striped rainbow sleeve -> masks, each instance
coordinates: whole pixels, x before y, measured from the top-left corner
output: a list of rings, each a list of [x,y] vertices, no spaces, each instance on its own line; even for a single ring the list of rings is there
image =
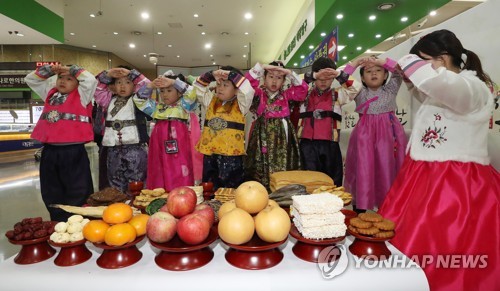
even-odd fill
[[[405,76],[409,78],[412,75],[421,67],[427,64],[428,62],[413,54],[409,54],[401,58],[398,62],[401,67],[403,71]]]

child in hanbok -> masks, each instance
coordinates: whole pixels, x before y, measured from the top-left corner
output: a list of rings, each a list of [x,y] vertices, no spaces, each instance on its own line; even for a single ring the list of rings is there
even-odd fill
[[[123,192],[127,192],[129,182],[136,181],[146,181],[147,165],[147,156],[149,136],[147,130],[147,121],[151,119],[150,117],[139,110],[135,105],[132,97],[139,88],[150,82],[146,77],[136,70],[123,67],[118,67],[100,73],[97,77],[99,83],[96,90],[95,97],[96,102],[106,111],[106,117],[104,134],[101,146],[106,147],[107,153],[107,174],[109,185]],[[113,89],[109,89],[111,84]]]
[[[350,135],[349,144],[346,156],[346,170],[344,183],[346,190],[353,195],[353,205],[355,209],[372,209],[380,206],[397,174],[403,162],[407,140],[403,127],[395,114],[396,106],[396,97],[402,82],[402,75],[397,66],[397,62],[391,59],[380,59],[369,57],[360,59],[348,64],[344,70],[347,74],[352,74],[361,65],[360,72],[363,87],[355,98],[356,106],[356,112],[360,115],[360,119]],[[392,74],[388,81],[389,70]]]
[[[193,186],[196,180],[201,181],[202,155],[195,151],[194,147],[200,137],[200,129],[198,119],[192,111],[196,108],[196,91],[186,83],[185,77],[181,74],[175,75],[171,70],[167,72],[139,90],[137,95],[134,99],[135,104],[140,110],[154,118],[155,125],[150,137],[148,157],[147,184],[147,189],[163,188],[168,191],[181,186]],[[152,93],[154,89],[159,89],[159,103],[151,98]]]
[[[275,172],[299,169],[301,164],[297,137],[295,129],[290,120],[289,101],[302,101],[306,98],[308,86],[295,72],[284,68],[282,62],[273,62],[268,65],[261,65],[257,63],[245,76],[250,82],[255,91],[253,102],[251,110],[255,112],[257,118],[253,123],[249,136],[247,155],[244,160],[246,180],[257,180],[269,189],[269,175]],[[290,88],[284,88],[285,82],[288,78],[291,84]],[[264,79],[264,85],[260,86],[262,75]]]
[[[447,30],[438,30],[424,36],[411,48],[410,54],[403,57],[398,62],[408,80],[407,84],[413,96],[422,103],[415,115],[412,132],[409,141],[408,154],[396,179],[378,212],[396,223],[395,235],[391,243],[409,257],[421,265],[429,282],[430,290],[499,290],[500,258],[500,174],[491,166],[488,151],[489,120],[493,109],[492,81],[482,69],[481,62],[475,53],[465,48],[455,35]]]

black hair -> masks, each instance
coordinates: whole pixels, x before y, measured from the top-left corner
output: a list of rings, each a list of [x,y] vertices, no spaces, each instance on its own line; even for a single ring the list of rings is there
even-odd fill
[[[223,70],[229,71],[231,73],[236,73],[242,76],[244,76],[242,72],[238,69],[232,66],[221,66],[220,69]],[[237,88],[236,84],[231,80],[230,80],[234,87]]]
[[[312,63],[312,72],[317,72],[322,69],[328,68],[337,69],[337,67],[336,63],[332,60],[326,57],[321,57]]]
[[[180,73],[177,75],[175,75],[163,76],[170,79],[176,80],[177,78],[186,83],[186,80],[184,75]]]
[[[453,65],[459,68],[476,71],[477,76],[484,82],[489,85],[493,84],[491,78],[483,71],[480,59],[475,53],[469,50],[465,49],[460,41],[453,32],[444,29],[435,31],[424,36],[411,48],[410,53],[415,54],[421,57],[420,53],[424,53],[432,57],[437,57],[445,54],[450,56]],[[462,58],[462,53],[467,56],[465,63]]]

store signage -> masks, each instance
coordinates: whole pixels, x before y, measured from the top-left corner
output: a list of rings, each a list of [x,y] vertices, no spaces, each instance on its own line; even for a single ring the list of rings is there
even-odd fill
[[[321,57],[326,57],[331,59],[337,62],[338,54],[338,45],[337,47],[338,39],[338,27],[336,27],[331,33],[327,35],[319,45],[305,58],[301,62],[300,66],[305,67],[311,65],[316,60]]]
[[[53,65],[60,65],[61,63],[56,61],[53,61],[49,62],[36,62],[36,68],[43,67],[41,66],[47,65],[47,64],[52,66]]]
[[[28,86],[25,82],[24,77],[25,79],[25,75],[0,75],[0,88],[28,88]]]

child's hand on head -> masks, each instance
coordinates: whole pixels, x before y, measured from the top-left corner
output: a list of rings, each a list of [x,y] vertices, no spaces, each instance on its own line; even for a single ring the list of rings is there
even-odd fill
[[[107,73],[108,76],[116,79],[128,76],[130,74],[130,70],[129,70],[125,68],[111,68]]]
[[[154,85],[158,88],[164,88],[172,86],[175,82],[175,80],[168,78],[166,78],[162,76],[158,78],[153,81]]]
[[[226,70],[222,70],[220,69],[218,70],[212,72],[214,73],[212,73],[217,83],[219,83],[224,80],[227,80],[230,72]]]
[[[58,75],[64,73],[69,73],[69,67],[63,66],[60,65],[60,64],[56,64],[51,66],[51,70],[54,74]]]
[[[332,79],[336,78],[339,74],[340,73],[336,70],[332,68],[324,68],[315,73],[314,76],[315,79],[320,79],[324,80],[328,79]]]

